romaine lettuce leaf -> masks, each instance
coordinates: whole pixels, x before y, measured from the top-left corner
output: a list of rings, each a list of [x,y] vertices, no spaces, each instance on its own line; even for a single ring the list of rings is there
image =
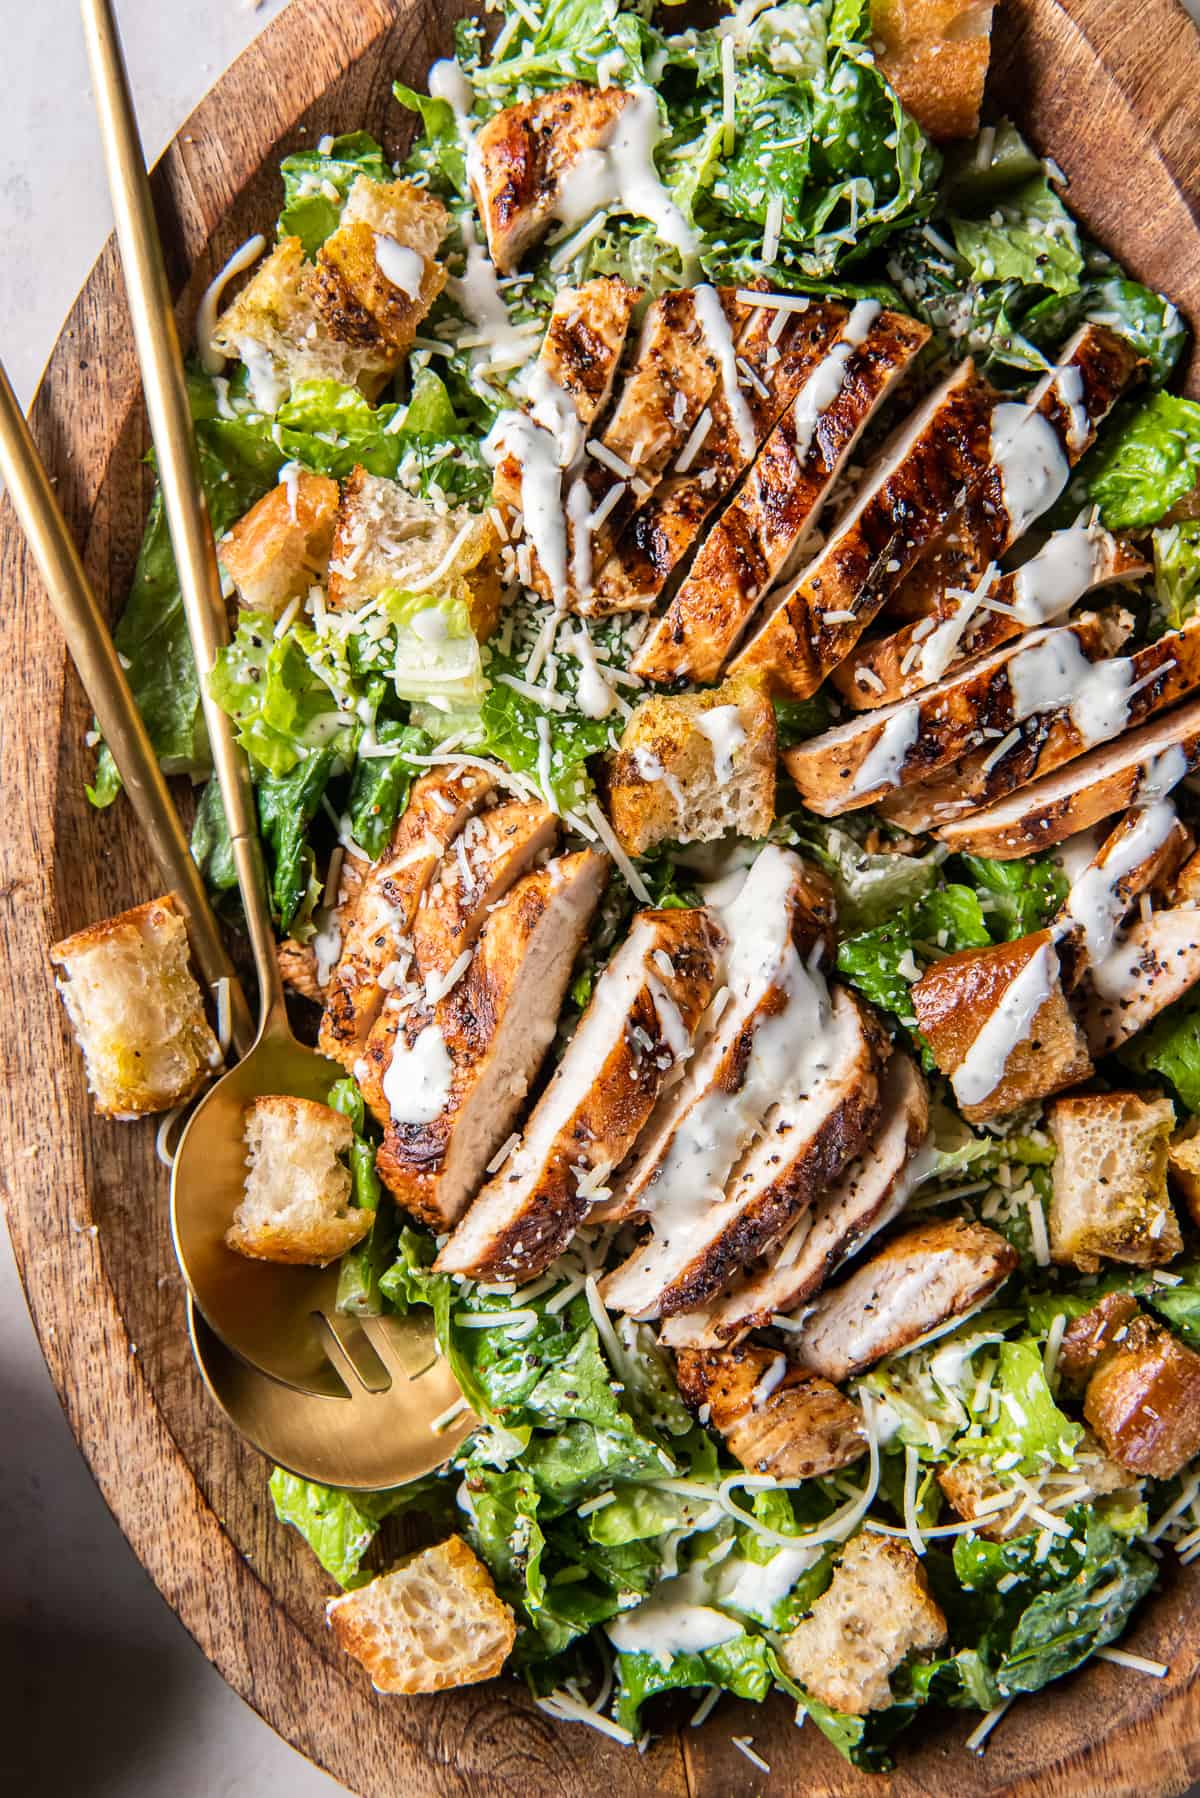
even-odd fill
[[[1030,1338],[1000,1343],[994,1389],[999,1397],[999,1410],[995,1423],[976,1429],[959,1440],[958,1447],[965,1454],[984,1454],[994,1461],[1017,1455],[1025,1472],[1036,1473],[1050,1461],[1068,1467],[1074,1464],[1074,1452],[1083,1430],[1056,1406],[1047,1380],[1040,1346]]]
[[[1200,603],[1200,519],[1156,528],[1152,534],[1157,604],[1166,625],[1176,630],[1194,616]]]
[[[341,712],[328,686],[313,672],[308,659],[316,645],[312,633],[294,627],[281,638],[274,636],[274,621],[270,616],[243,611],[233,638],[220,652],[209,679],[212,695],[238,726],[237,740],[261,769],[283,776],[319,749],[332,747],[345,756],[350,752],[358,724]]]
[[[348,1077],[335,1083],[326,1102],[351,1120],[354,1133],[350,1154],[353,1204],[375,1214],[368,1236],[344,1256],[340,1262],[336,1309],[352,1315],[379,1315],[383,1309],[380,1279],[394,1259],[396,1239],[395,1207],[389,1195],[385,1196],[376,1168],[376,1144],[370,1135],[365,1102],[355,1079]]]
[[[837,968],[863,995],[896,1017],[917,1039],[929,1066],[929,1052],[917,1033],[910,988],[925,968],[944,954],[971,947],[987,947],[991,941],[976,892],[965,885],[950,884],[933,890],[915,903],[895,907],[890,921],[842,939],[837,952]]]
[[[331,746],[308,755],[285,773],[260,772],[254,786],[258,812],[270,873],[273,911],[281,934],[292,932],[308,901],[309,911],[318,893],[314,881],[314,857],[307,836],[333,772],[338,757]]]
[[[1043,174],[1039,174],[995,196],[988,211],[975,216],[952,216],[950,223],[956,248],[975,281],[1010,280],[1051,289],[1054,293],[1072,293],[1078,288],[1083,259],[1076,225]]]
[[[366,132],[355,132],[335,137],[326,152],[316,148],[291,153],[280,164],[286,199],[278,224],[278,237],[299,236],[309,259],[340,223],[341,208],[352,184],[360,175],[377,182],[389,182],[393,175],[379,144]],[[336,198],[330,194],[329,187],[336,189]]]
[[[297,1529],[328,1573],[345,1589],[362,1585],[372,1576],[361,1571],[361,1563],[386,1517],[408,1508],[431,1509],[436,1516],[444,1514],[448,1492],[447,1482],[434,1474],[400,1487],[380,1492],[348,1491],[311,1482],[276,1466],[268,1482],[277,1518]]]
[[[379,720],[374,727],[375,742],[380,745],[395,745],[395,753],[390,756],[360,756],[356,762],[347,807],[353,838],[373,861],[377,860],[390,840],[396,820],[406,807],[412,784],[421,769],[408,758],[412,755],[428,754],[433,742],[423,731],[394,719]]]
[[[1158,1074],[1169,1083],[1189,1113],[1200,1113],[1200,997],[1194,991],[1165,1009],[1150,1025],[1118,1050],[1118,1061],[1140,1074]]]
[[[1014,940],[1041,929],[1052,920],[1066,896],[1069,881],[1051,856],[1029,857],[1005,862],[964,854],[957,857],[957,864],[979,892],[983,914],[992,938],[996,942]]]
[[[1074,294],[1051,295],[1034,305],[1022,319],[1022,329],[1028,339],[1048,351],[1060,346],[1079,325],[1089,319],[1108,326],[1150,360],[1150,382],[1157,387],[1167,382],[1189,339],[1189,330],[1175,306],[1159,294],[1124,276],[1117,264],[1089,248],[1088,275]]]
[[[663,1691],[716,1686],[748,1700],[762,1702],[771,1688],[773,1677],[765,1639],[745,1632],[720,1645],[695,1653],[676,1654],[667,1665],[649,1653],[618,1653],[615,1658],[617,1685],[615,1720],[637,1737],[642,1731],[641,1710],[647,1701]]]
[[[1103,523],[1113,531],[1153,525],[1194,487],[1200,474],[1200,403],[1160,391],[1140,404],[1123,409],[1086,463],[1088,495],[1100,507]]]

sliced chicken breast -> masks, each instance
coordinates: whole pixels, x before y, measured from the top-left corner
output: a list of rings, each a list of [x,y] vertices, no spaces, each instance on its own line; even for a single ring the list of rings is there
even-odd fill
[[[1115,946],[1121,924],[1136,897],[1169,881],[1193,848],[1192,834],[1179,818],[1171,799],[1165,798],[1129,811],[1099,846],[1085,867],[1073,875],[1070,888],[1054,924],[1066,985],[1073,989],[1091,965],[1103,965]]]
[[[819,554],[784,592],[778,604],[733,662],[734,670],[755,667],[766,673],[779,692],[798,698],[808,697],[852,648],[893,587],[946,522],[968,488],[984,479],[991,455],[991,423],[998,399],[968,360],[958,366],[896,434]]]
[[[1049,848],[1135,804],[1145,804],[1166,794],[1200,763],[1200,701],[1193,700],[1166,718],[1142,727],[1075,761],[1059,772],[960,819],[934,820],[935,832],[951,849],[1006,860]]]
[[[1131,926],[1104,960],[1090,968],[1084,980],[1084,1026],[1093,1056],[1098,1058],[1127,1041],[1200,980],[1200,910],[1189,906],[1156,912]]]
[[[584,153],[607,145],[619,115],[632,97],[620,88],[573,82],[554,91],[508,107],[488,120],[475,136],[468,171],[493,262],[502,273],[513,271],[528,247],[542,236],[562,204],[564,185]]]
[[[838,694],[855,710],[873,710],[914,695],[975,658],[988,653],[1015,638],[1065,616],[1085,593],[1107,585],[1137,580],[1150,571],[1145,557],[1128,541],[1085,523],[1053,533],[1043,547],[1017,570],[1001,576],[993,570],[988,577],[944,593],[946,602],[893,633],[860,643],[829,677]]]
[[[677,1314],[665,1320],[660,1338],[672,1347],[716,1348],[752,1329],[768,1327],[772,1317],[792,1311],[819,1290],[836,1270],[903,1210],[910,1193],[918,1155],[928,1130],[929,1103],[926,1082],[909,1056],[897,1050],[889,1062],[881,1090],[880,1129],[839,1178],[745,1276],[701,1311]]]
[[[450,990],[431,1005],[411,987],[389,1001],[368,1042],[361,1085],[376,1081],[390,1117],[376,1163],[380,1177],[407,1211],[440,1232],[455,1225],[484,1181],[487,1163],[510,1132],[553,1038],[572,967],[608,874],[607,858],[584,850],[526,875],[489,916],[469,965]]]
[[[708,535],[680,589],[638,652],[633,671],[658,683],[684,678],[705,682],[715,680],[764,596],[815,519],[871,417],[904,375],[929,335],[927,328],[895,312],[880,312],[873,302],[865,302],[845,316],[838,336],[823,330],[803,374],[740,489]]]
[[[319,1037],[321,1051],[352,1071],[384,1003],[386,971],[412,953],[408,939],[420,900],[445,851],[465,825],[493,797],[494,780],[480,768],[433,770],[415,781],[407,808],[398,821],[388,850],[371,869],[344,913],[342,952],[328,986]]]
[[[783,1354],[766,1347],[747,1344],[713,1353],[682,1350],[676,1357],[676,1378],[684,1401],[723,1437],[735,1458],[750,1471],[791,1483],[827,1474],[853,1463],[867,1451],[867,1439],[861,1411],[832,1384],[790,1363]]]
[[[707,428],[691,456],[681,453],[674,472],[667,475],[634,514],[597,579],[587,609],[599,613],[651,607],[692,547],[706,519],[728,496],[780,414],[845,324],[846,308],[815,303],[802,313],[783,314],[764,308],[753,315],[739,343],[736,361],[736,410],[730,406],[723,370],[709,400]]]
[[[838,1384],[907,1347],[932,1330],[988,1300],[1018,1266],[1018,1254],[1000,1234],[980,1224],[958,1219],[947,1222],[931,1222],[906,1230],[816,1301],[791,1345],[794,1358],[824,1378]]]
[[[750,1052],[740,1093],[716,1093],[709,1105],[695,1110],[680,1137],[686,1155],[665,1163],[649,1217],[649,1234],[636,1252],[603,1283],[602,1292],[608,1307],[638,1316],[661,1316],[701,1306],[760,1255],[835,1180],[862,1149],[879,1116],[879,1078],[886,1051],[882,1032],[846,988],[826,989],[819,976],[805,975],[810,990],[798,1004],[798,981],[793,975],[790,1003],[777,1020],[770,1054],[759,1058],[757,1041]],[[723,1182],[710,1182],[710,1143],[723,1134],[723,1114],[729,1111],[758,1123],[746,1148]],[[770,1085],[760,1076],[765,1066],[771,1069]],[[690,1179],[678,1173],[690,1165]]]
[[[783,760],[808,808],[827,818],[865,807],[947,768],[957,769],[963,757],[981,747],[985,755],[998,753],[1009,733],[1049,709],[1060,709],[1063,693],[1075,695],[1072,723],[1094,741],[1113,735],[1128,713],[1126,665],[1109,659],[1132,628],[1132,616],[1116,608],[1111,614],[1085,614],[1070,625],[1037,631],[959,669],[912,698],[859,716],[783,753]]]
[[[1110,658],[1089,670],[1073,658],[1063,663],[1054,644],[1018,645],[1018,656],[1011,666],[1018,671],[1026,698],[1018,708],[1024,715],[994,745],[967,756],[952,770],[914,787],[911,798],[901,792],[882,799],[882,814],[905,830],[926,830],[964,815],[1076,759],[1090,749],[1134,727],[1200,686],[1200,617],[1127,657]]]
[[[682,1075],[699,1019],[711,999],[719,974],[724,935],[710,912],[697,908],[645,911],[636,915],[626,940],[601,974],[587,1009],[512,1155],[484,1188],[437,1259],[437,1270],[490,1280],[531,1279],[560,1254],[611,1175],[624,1160],[662,1091]]]
[[[547,858],[557,842],[560,820],[543,803],[519,801],[497,806],[468,820],[424,889],[411,930],[416,972],[428,986],[440,984],[473,946],[492,908],[539,858]]]

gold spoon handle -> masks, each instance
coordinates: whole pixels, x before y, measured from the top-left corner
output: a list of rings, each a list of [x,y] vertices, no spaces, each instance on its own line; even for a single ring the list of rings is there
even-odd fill
[[[236,742],[232,721],[210,696],[207,679],[229,635],[211,524],[201,482],[183,365],[153,203],[111,0],[81,0],[82,20],[134,334],[168,524],[177,564],[215,771],[219,783],[260,989],[260,1033],[271,1021],[286,1025],[283,987],[277,963],[265,867],[248,760]]]
[[[165,885],[174,891],[186,915],[192,948],[203,977],[210,986],[223,979],[229,982],[231,1032],[238,1055],[246,1053],[254,1037],[253,1025],[242,987],[228,954],[127,678],[28,426],[4,370],[0,364],[0,476],[21,523],[71,655],[136,814],[150,844]]]

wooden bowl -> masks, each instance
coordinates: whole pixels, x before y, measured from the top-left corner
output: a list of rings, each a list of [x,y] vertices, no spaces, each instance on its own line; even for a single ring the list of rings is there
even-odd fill
[[[1171,1664],[1162,1683],[1102,1663],[1017,1706],[978,1760],[961,1749],[970,1718],[923,1716],[902,1742],[896,1774],[874,1779],[847,1768],[811,1725],[798,1733],[782,1699],[760,1708],[725,1700],[704,1729],[668,1732],[642,1758],[581,1727],[553,1724],[512,1681],[430,1699],[382,1699],[330,1641],[321,1612],[329,1584],[300,1540],[273,1520],[261,1460],[232,1436],[212,1407],[190,1362],[167,1223],[167,1176],[153,1156],[154,1125],[96,1124],[46,958],[48,942],[155,892],[155,876],[126,806],[98,815],[85,800],[87,710],[8,505],[0,503],[0,662],[6,689],[1,736],[0,913],[6,943],[3,1167],[10,1228],[39,1338],[73,1431],[115,1516],[158,1588],[226,1679],[282,1735],[363,1798],[521,1792],[524,1798],[612,1791],[626,1798],[731,1798],[763,1789],[765,1779],[729,1742],[746,1733],[771,1766],[771,1794],[1180,1793],[1200,1766],[1200,1699],[1192,1691],[1200,1632],[1188,1622],[1200,1575],[1167,1571],[1164,1592],[1143,1608],[1129,1646]],[[1135,272],[1200,321],[1200,232],[1189,207],[1200,159],[1200,38],[1174,0],[1009,0],[998,23],[993,89],[1044,153],[1052,153],[1071,178],[1070,200],[1085,224]],[[419,83],[432,59],[449,51],[452,20],[465,5],[398,0],[294,0],[191,115],[154,176],[182,320],[190,321],[201,288],[237,244],[275,219],[279,156],[332,130],[367,126],[398,151],[408,127],[389,94],[394,75]],[[97,588],[116,612],[130,577],[147,503],[146,429],[117,259],[110,241],[71,311],[33,409],[34,425]]]

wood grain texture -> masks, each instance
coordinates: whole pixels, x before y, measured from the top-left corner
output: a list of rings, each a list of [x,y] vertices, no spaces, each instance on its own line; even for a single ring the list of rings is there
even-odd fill
[[[233,1438],[210,1405],[190,1362],[167,1227],[167,1178],[153,1157],[153,1125],[95,1124],[44,953],[49,941],[154,892],[154,874],[125,806],[97,816],[85,800],[87,712],[10,510],[0,501],[0,661],[8,690],[0,718],[0,926],[5,940],[1,1176],[11,1232],[41,1344],[72,1427],[111,1509],[160,1590],[225,1677],[281,1734],[363,1798],[504,1794],[572,1798],[606,1789],[628,1798],[735,1798],[758,1791],[817,1798],[863,1794],[1176,1794],[1200,1773],[1200,1632],[1191,1621],[1200,1575],[1168,1575],[1165,1592],[1145,1609],[1128,1645],[1172,1664],[1162,1685],[1102,1664],[1018,1708],[978,1761],[961,1750],[968,1720],[923,1718],[903,1743],[899,1770],[887,1779],[857,1775],[781,1701],[761,1709],[726,1700],[705,1730],[669,1732],[640,1759],[582,1729],[553,1726],[510,1681],[434,1700],[381,1699],[333,1647],[321,1620],[328,1583],[299,1541],[272,1520],[261,1460]],[[1169,290],[1192,319],[1200,319],[1200,234],[1192,213],[1200,154],[1200,42],[1174,0],[1006,0],[996,58],[996,95],[1071,176],[1071,200],[1092,231],[1143,278]],[[155,188],[184,321],[208,278],[236,245],[277,213],[277,158],[326,131],[366,125],[399,151],[406,127],[389,94],[394,74],[419,82],[465,6],[384,0],[294,0],[191,117],[156,172]],[[97,587],[115,612],[132,568],[147,500],[144,421],[116,256],[107,246],[70,315],[34,407],[33,423]],[[729,1744],[732,1733],[748,1734],[773,1768],[768,1782]]]

